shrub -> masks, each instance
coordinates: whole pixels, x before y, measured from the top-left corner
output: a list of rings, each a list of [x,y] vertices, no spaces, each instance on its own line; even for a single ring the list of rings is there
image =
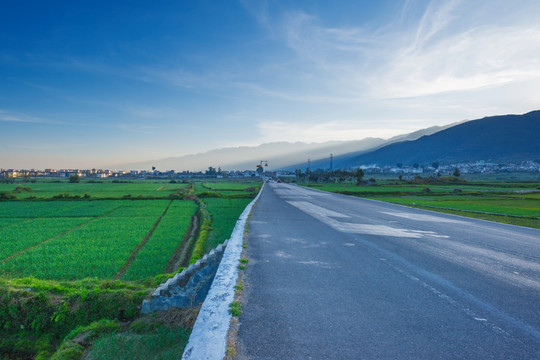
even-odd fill
[[[16,195],[9,192],[0,192],[0,200],[7,200],[16,199],[17,197]]]
[[[73,174],[69,176],[69,182],[72,183],[79,183],[80,181],[80,176],[77,174]]]

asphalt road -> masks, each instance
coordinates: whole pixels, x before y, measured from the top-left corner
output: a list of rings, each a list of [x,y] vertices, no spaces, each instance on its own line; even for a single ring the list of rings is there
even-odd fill
[[[245,272],[245,287],[238,339],[238,359],[540,359],[540,231],[443,214],[288,185],[275,183],[266,185],[253,211],[249,226],[247,255],[250,261]]]

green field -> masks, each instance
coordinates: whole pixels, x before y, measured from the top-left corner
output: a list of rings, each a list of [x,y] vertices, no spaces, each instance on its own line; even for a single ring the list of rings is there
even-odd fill
[[[214,248],[225,240],[229,239],[235,225],[236,221],[245,208],[251,201],[253,199],[233,199],[213,198],[209,198],[204,200],[207,205],[207,208],[212,218],[212,231],[205,244],[206,252]]]
[[[146,237],[151,237],[146,246],[152,247],[156,243],[172,251],[159,253],[161,262],[166,262],[182,239],[196,208],[193,202],[185,201],[157,200],[143,201],[105,200],[92,202],[78,202],[74,209],[71,202],[59,202],[68,209],[57,208],[55,217],[34,218],[29,221],[4,227],[0,233],[0,258],[0,273],[20,277],[31,276],[42,279],[73,280],[86,278],[111,279],[118,273],[134,250]],[[159,274],[164,271],[164,265],[152,271],[148,268],[143,271],[136,269],[129,271],[129,279],[138,279]],[[129,267],[145,266],[137,253],[136,261]],[[141,257],[147,257],[148,251],[145,245],[140,252]],[[153,226],[164,213],[164,218],[154,230]],[[174,203],[173,209],[169,215],[170,204]],[[55,207],[56,203],[43,203]],[[171,231],[179,231],[172,237]],[[21,205],[35,205],[26,202]],[[141,277],[133,277],[136,272]],[[70,215],[64,217],[63,213]],[[82,206],[91,205],[87,208]]]
[[[222,192],[227,190],[232,191],[243,191],[250,188],[256,188],[260,186],[260,182],[247,181],[239,182],[231,182],[215,181],[213,182],[205,182],[201,184],[201,186],[208,189],[215,190]]]
[[[125,328],[124,322],[138,319],[142,301],[158,284],[182,268],[172,268],[180,251],[187,251],[200,242],[204,253],[228,239],[239,215],[261,187],[259,182],[201,181],[182,183],[165,181],[97,182],[83,180],[79,183],[51,182],[0,184],[0,247],[0,354],[11,359],[49,358],[57,350],[56,358],[63,358],[60,353],[79,354],[69,359],[78,359],[88,348],[72,341],[78,332],[98,332],[93,358],[104,358],[102,351],[125,352],[127,359],[136,343],[139,348],[170,347],[172,355],[185,345],[190,325],[184,320],[172,325],[163,325],[162,319],[144,318],[144,323]],[[190,225],[200,223],[204,220],[206,232]],[[197,222],[191,218],[204,216]],[[190,234],[195,234],[190,246]]]
[[[114,180],[105,180],[93,181],[83,180],[79,183],[70,183],[65,180],[61,182],[46,182],[7,184],[0,184],[0,192],[9,192],[18,199],[49,199],[60,196],[65,197],[66,193],[70,197],[82,197],[86,196],[95,199],[111,199],[128,197],[139,198],[168,198],[170,194],[177,193],[185,189],[189,185],[186,183],[173,183],[163,180],[153,180],[149,181],[141,180],[132,180],[128,182],[114,182]],[[18,186],[20,190],[16,190]]]
[[[367,186],[357,186],[353,184],[309,184],[310,187],[326,191],[362,197],[432,210],[517,225],[536,228],[540,228],[540,182],[516,181],[507,182],[495,181],[482,181],[470,182],[453,179],[454,183],[439,181],[430,182],[426,180],[408,183],[395,180],[380,181],[377,185]]]

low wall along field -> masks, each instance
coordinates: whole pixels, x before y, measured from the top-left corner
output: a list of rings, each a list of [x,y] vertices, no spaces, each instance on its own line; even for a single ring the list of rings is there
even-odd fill
[[[163,280],[181,271],[179,253],[185,258],[182,266],[188,266],[191,251],[197,239],[199,206],[205,206],[210,218],[209,230],[204,245],[205,254],[228,239],[239,215],[255,195],[260,183],[209,182],[176,183],[151,181],[137,181],[133,183],[96,183],[83,181],[79,184],[63,183],[39,183],[24,184],[25,192],[16,189],[19,184],[2,184],[1,190],[4,201],[0,201],[0,308],[7,311],[0,310],[0,360],[4,354],[11,359],[40,357],[47,358],[56,352],[65,351],[64,347],[74,347],[81,355],[89,350],[91,343],[74,344],[65,336],[78,326],[91,326],[94,321],[110,320],[114,324],[105,328],[120,332],[119,322],[132,321],[139,317],[142,300],[150,295]]]

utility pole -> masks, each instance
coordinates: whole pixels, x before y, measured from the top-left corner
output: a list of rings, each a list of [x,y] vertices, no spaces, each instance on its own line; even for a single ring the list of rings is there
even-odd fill
[[[306,171],[309,171],[310,167],[310,160],[308,157],[308,163]]]
[[[333,155],[331,152],[330,157],[330,171],[333,171]]]
[[[260,164],[257,165],[257,171],[262,180],[264,172],[263,165],[264,162],[264,166],[268,167],[268,161],[266,160],[262,160],[261,159]]]

